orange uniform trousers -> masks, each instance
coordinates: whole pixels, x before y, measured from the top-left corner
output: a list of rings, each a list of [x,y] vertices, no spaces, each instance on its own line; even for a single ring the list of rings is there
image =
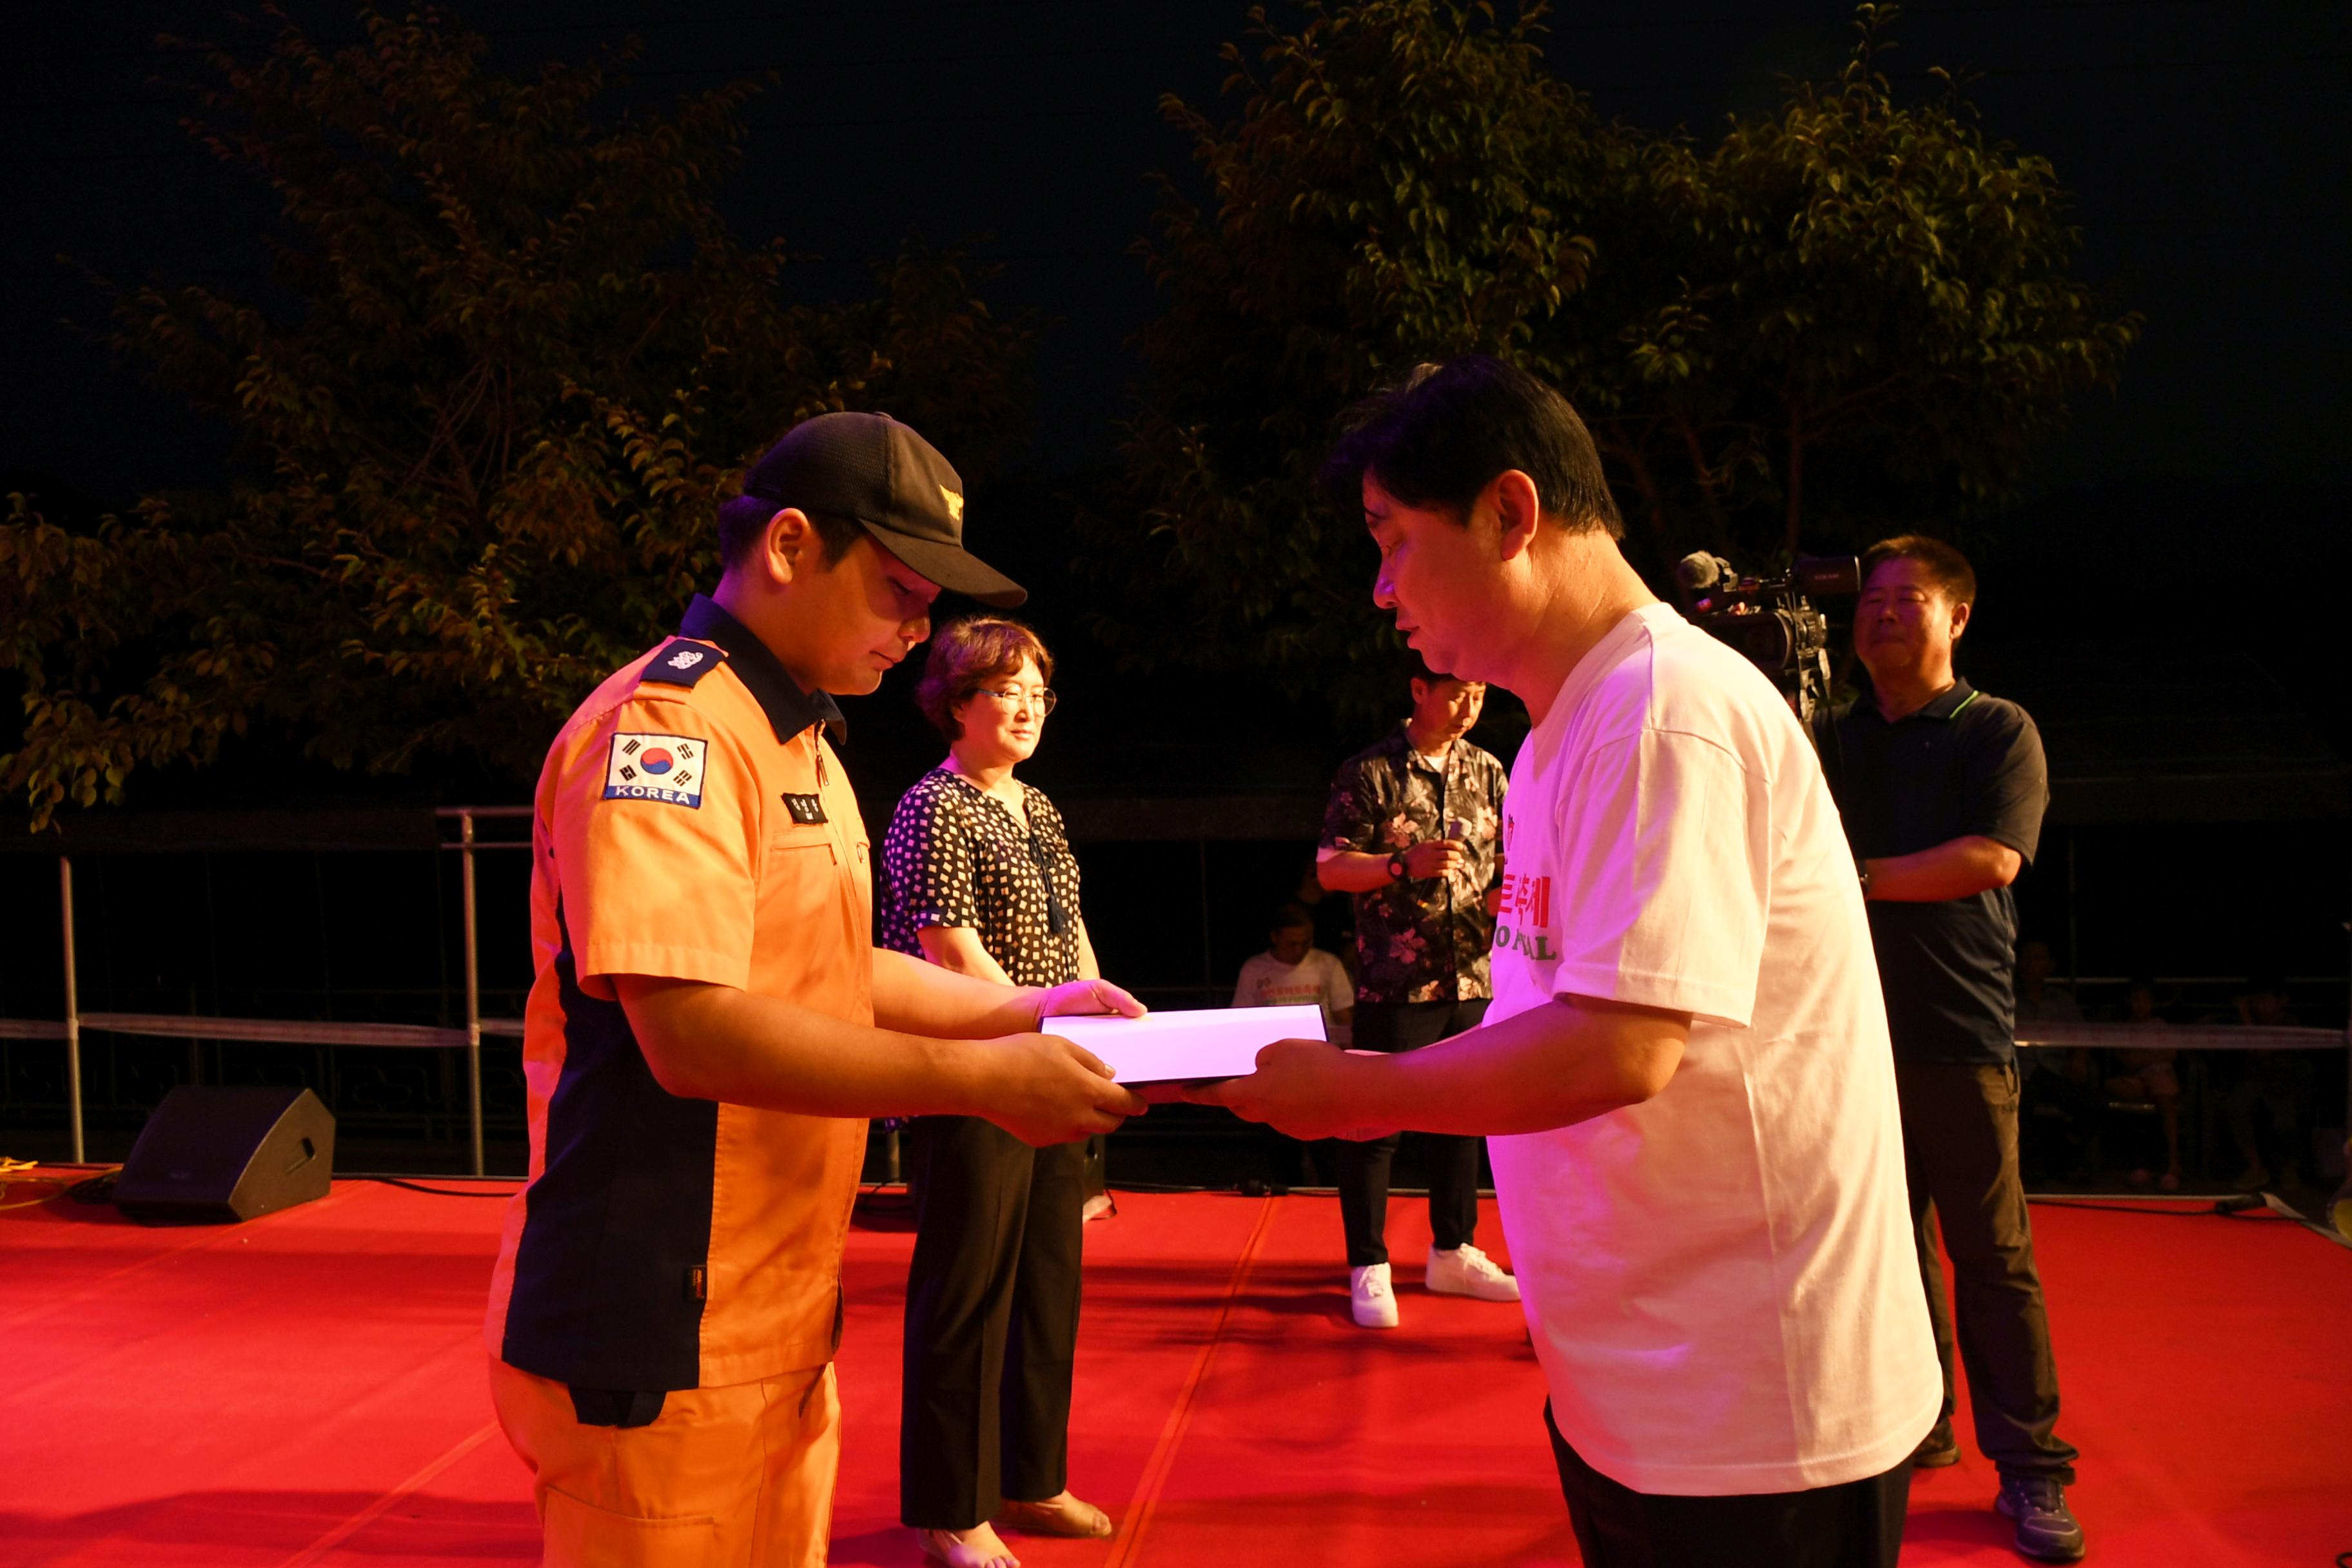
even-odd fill
[[[831,1365],[735,1385],[671,1392],[652,1424],[628,1428],[582,1424],[564,1384],[518,1370],[493,1357],[489,1368],[494,1405],[506,1436],[531,1473],[547,1568],[820,1568],[825,1563],[839,1456],[840,1406]]]

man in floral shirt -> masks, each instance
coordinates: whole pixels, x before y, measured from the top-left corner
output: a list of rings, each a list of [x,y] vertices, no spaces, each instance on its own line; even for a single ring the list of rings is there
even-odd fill
[[[1390,1052],[1418,1048],[1478,1026],[1491,998],[1489,956],[1501,871],[1498,823],[1508,774],[1496,758],[1464,739],[1479,716],[1486,687],[1419,668],[1411,681],[1412,716],[1395,731],[1340,766],[1328,800],[1318,854],[1318,878],[1328,890],[1354,893],[1358,968],[1353,1047]],[[1472,1244],[1476,1218],[1480,1140],[1450,1135],[1416,1135],[1425,1146],[1433,1238],[1424,1279],[1431,1290],[1504,1301],[1518,1300],[1517,1283]],[[1391,1166],[1400,1139],[1394,1136],[1333,1144],[1349,1268],[1352,1314],[1360,1326],[1389,1329],[1399,1321],[1383,1230]]]

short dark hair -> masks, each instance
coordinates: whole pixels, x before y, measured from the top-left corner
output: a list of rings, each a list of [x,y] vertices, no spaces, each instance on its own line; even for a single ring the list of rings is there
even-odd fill
[[[1422,364],[1399,383],[1356,405],[1343,420],[1343,432],[1318,478],[1335,510],[1347,516],[1360,511],[1362,479],[1369,473],[1388,494],[1410,506],[1444,511],[1461,523],[1485,488],[1506,470],[1522,470],[1534,481],[1541,509],[1576,531],[1600,531],[1620,539],[1625,531],[1588,429],[1559,392],[1527,372],[1487,355],[1464,355],[1438,364]]]
[[[738,565],[753,547],[774,515],[787,508],[778,502],[760,497],[738,496],[721,503],[717,511],[717,525],[722,568]],[[818,534],[826,565],[835,563],[866,532],[864,526],[854,519],[818,512],[804,512]]]
[[[950,743],[961,738],[962,727],[954,711],[987,681],[1015,675],[1024,661],[1034,661],[1042,679],[1050,684],[1054,668],[1053,659],[1034,630],[1016,620],[994,616],[971,616],[950,622],[936,632],[914,697],[919,709]]]
[[[1966,557],[1951,544],[1927,535],[1913,533],[1883,540],[1868,548],[1862,558],[1861,577],[1865,584],[1874,572],[1888,561],[1901,559],[1914,561],[1925,569],[1930,583],[1954,605],[1973,606],[1978,592],[1977,577]]]
[[[1313,913],[1301,902],[1292,900],[1278,904],[1276,908],[1268,929],[1270,932],[1303,928],[1312,930],[1315,922]]]
[[[1453,675],[1433,669],[1418,650],[1410,650],[1408,655],[1407,672],[1409,680],[1421,682],[1432,686],[1443,681],[1458,679]]]

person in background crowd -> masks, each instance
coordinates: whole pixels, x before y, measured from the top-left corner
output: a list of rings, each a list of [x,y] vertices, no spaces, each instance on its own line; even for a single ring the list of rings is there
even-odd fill
[[[2072,1562],[2085,1553],[2084,1532],[2063,1497],[2078,1452],[2055,1435],[2060,1396],[2018,1159],[2019,1079],[2013,1039],[2014,880],[2034,854],[2049,789],[2039,732],[2020,706],[1977,691],[1954,671],[1954,648],[1969,624],[1978,590],[1974,573],[1958,549],[1923,535],[1906,535],[1876,543],[1864,554],[1853,643],[1869,682],[1862,698],[1827,716],[1822,742],[1830,778],[1862,878],[1892,1037],[1911,1210],[1944,1378],[1943,1415],[1914,1459],[1921,1467],[1955,1463],[1954,1331],[1938,1259],[1937,1231],[1952,1260],[1957,1308],[1979,1448],[2000,1469],[1999,1511],[2014,1521],[2016,1550],[2032,1559]]]
[[[913,1122],[911,1154],[919,1226],[906,1291],[901,1436],[901,1513],[928,1556],[951,1568],[1019,1568],[991,1521],[1034,1533],[1099,1538],[1114,1533],[1110,1518],[1067,1490],[1067,1430],[1080,1305],[1085,1149],[1079,1142],[1033,1149],[976,1117],[934,1115]],[[947,624],[935,637],[916,700],[950,745],[950,755],[901,797],[885,840],[882,944],[956,972],[1010,984],[1055,984],[1099,973],[1080,910],[1079,871],[1059,815],[1045,794],[1013,775],[1033,756],[1055,702],[1052,658],[1030,628],[1003,617],[976,616]]]
[[[2180,1086],[2177,1068],[2178,1048],[2155,1047],[2118,1047],[2114,1058],[2119,1071],[2108,1077],[2105,1085],[2108,1095],[2117,1100],[2155,1106],[2158,1111],[2168,1162],[2159,1184],[2164,1191],[2179,1191],[2182,1179],[2179,1121]],[[2127,1023],[2139,1029],[2160,1030],[2168,1024],[2158,1012],[2155,986],[2150,979],[2135,980],[2126,994]],[[2126,1178],[2133,1186],[2143,1187],[2158,1179],[2146,1166],[2136,1166]]]
[[[2272,1186],[2273,1173],[2263,1155],[2254,1120],[2257,1108],[2266,1110],[2274,1145],[2280,1152],[2279,1182],[2293,1186],[2300,1177],[2297,1143],[2304,1110],[2315,1090],[2315,1074],[2310,1053],[2294,1049],[2263,1049],[2241,1053],[2245,1059],[2225,1101],[2230,1131],[2245,1165],[2231,1185],[2239,1191],[2257,1191]],[[2251,1027],[2294,1026],[2299,1022],[2289,1006],[2285,983],[2277,977],[2255,977],[2236,1002],[2241,1023]]]
[[[1417,665],[1409,680],[1411,717],[1385,739],[1340,765],[1328,796],[1317,869],[1325,889],[1354,894],[1357,951],[1354,1048],[1391,1053],[1422,1048],[1479,1025],[1491,1000],[1490,957],[1502,867],[1499,830],[1507,775],[1497,759],[1465,739],[1482,711],[1486,687]],[[1433,1234],[1423,1282],[1433,1291],[1503,1302],[1519,1300],[1517,1282],[1475,1245],[1480,1162],[1476,1138],[1432,1135],[1423,1141]],[[1349,1266],[1351,1316],[1360,1327],[1392,1329],[1399,1321],[1384,1230],[1391,1167],[1401,1140],[1394,1134],[1332,1145]]]
[[[1314,919],[1303,905],[1290,900],[1276,910],[1269,931],[1269,951],[1244,962],[1231,1005],[1235,1007],[1313,1005],[1320,1006],[1327,1036],[1333,1043],[1347,1046],[1354,1005],[1353,984],[1337,955],[1315,946]]]
[[[2066,1180],[2080,1181],[2088,1177],[2087,1163],[2105,1100],[2095,1078],[2093,1052],[2079,1047],[2043,1047],[2022,1050],[2019,1057],[2021,1079],[2021,1161],[2036,1178],[2049,1172],[2050,1143],[2055,1142]],[[2049,944],[2035,938],[2019,943],[2015,998],[2016,1035],[2029,1037],[2035,1026],[2080,1024],[2084,1017],[2072,991],[2050,982],[2054,965]]]
[[[1352,1007],[1357,962],[1353,897],[1332,892],[1321,884],[1318,861],[1312,855],[1306,859],[1292,900],[1307,911],[1313,922],[1314,945],[1338,957],[1347,973]]]
[[[2050,982],[2055,966],[2049,945],[2039,939],[2028,939],[2018,945],[2014,1021],[2021,1026],[2032,1023],[2081,1023],[2084,1016],[2071,991]]]

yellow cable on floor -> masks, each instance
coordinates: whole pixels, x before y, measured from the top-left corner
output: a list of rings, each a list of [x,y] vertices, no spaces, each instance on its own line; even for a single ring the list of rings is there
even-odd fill
[[[65,1173],[28,1177],[21,1173],[39,1169],[40,1162],[0,1156],[0,1213],[49,1202],[86,1182],[119,1171],[119,1164],[98,1167],[79,1166]],[[32,1196],[14,1196],[17,1188],[46,1188]]]

